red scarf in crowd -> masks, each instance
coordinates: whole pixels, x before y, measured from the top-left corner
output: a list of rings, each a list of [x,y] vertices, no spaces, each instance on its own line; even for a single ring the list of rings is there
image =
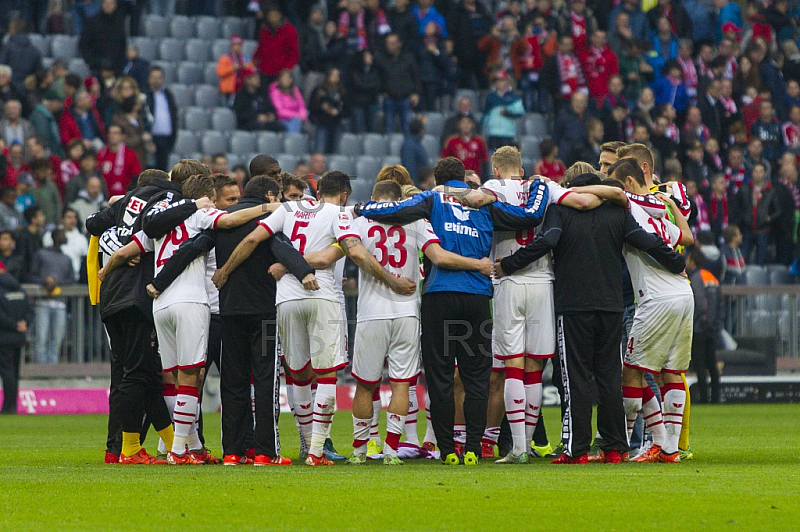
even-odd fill
[[[701,194],[697,194],[693,199],[697,208],[697,212],[696,231],[707,231],[711,229],[708,209]]]
[[[788,182],[784,178],[780,178],[780,182],[789,189],[792,195],[796,209],[800,209],[800,191],[796,185]]]
[[[581,52],[587,48],[587,33],[586,20],[585,16],[580,16],[571,11],[570,10],[571,31],[573,42],[573,47],[576,52]]]
[[[731,194],[736,194],[741,187],[743,183],[745,175],[745,167],[743,163],[735,172],[731,167],[726,167],[725,174],[725,179],[729,190]]]
[[[728,226],[728,210],[727,197],[723,195],[720,199],[713,195],[712,194],[709,212],[710,210],[711,220],[719,220],[721,216],[721,228],[723,229]]]
[[[365,10],[362,9],[356,16],[356,27],[358,43],[358,51],[363,50],[367,48],[367,34],[365,22]],[[349,35],[351,21],[349,12],[345,10],[340,15],[338,23],[338,32],[345,36]]]
[[[575,55],[565,55],[559,52],[556,57],[561,85],[569,85],[569,92],[565,94],[562,89],[561,96],[566,99],[571,98],[572,94],[580,88],[585,87],[586,83],[579,61]]]
[[[722,104],[726,111],[731,114],[737,114],[737,106],[733,98],[727,98],[723,96],[720,96],[719,100]]]
[[[687,88],[691,88],[696,90],[698,86],[698,77],[697,70],[694,64],[691,59],[685,61],[679,56],[677,59],[677,61],[681,67],[683,74],[684,78],[684,82]]]

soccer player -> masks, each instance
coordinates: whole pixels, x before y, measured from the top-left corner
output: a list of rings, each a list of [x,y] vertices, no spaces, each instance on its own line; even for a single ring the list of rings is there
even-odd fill
[[[342,283],[337,281],[333,266],[316,270],[316,276],[321,289],[310,295],[293,276],[284,276],[278,281],[276,298],[278,329],[281,338],[292,340],[282,342],[282,348],[294,382],[294,397],[297,416],[302,419],[313,418],[309,431],[307,422],[303,425],[305,441],[310,441],[309,453],[305,463],[310,466],[333,465],[323,454],[323,446],[330,433],[330,426],[335,409],[336,372],[347,364],[342,343],[344,338],[339,295]],[[258,244],[280,231],[289,236],[296,249],[302,254],[324,251],[337,241],[346,254],[358,265],[391,287],[396,292],[410,294],[417,288],[411,279],[395,277],[388,273],[361,244],[360,238],[352,228],[352,215],[344,208],[352,191],[349,176],[339,171],[325,173],[318,183],[319,202],[310,200],[283,203],[282,208],[259,222],[259,226],[235,249],[226,263],[215,273],[214,280],[218,287],[224,286],[228,276],[246,259]],[[318,384],[316,396],[312,401],[311,380],[315,372]]]
[[[201,370],[205,365],[210,317],[210,309],[205,283],[206,255],[194,260],[170,287],[165,290],[153,304],[153,316],[159,341],[163,372],[176,374],[177,390],[173,420],[176,425],[172,448],[167,455],[167,462],[174,465],[205,463],[207,453],[198,439],[195,423],[199,398],[199,387],[202,383]],[[142,231],[133,236],[131,242],[113,254],[107,265],[98,273],[101,280],[120,265],[142,253],[155,252],[155,274],[157,275],[182,242],[209,228],[233,228],[263,214],[262,206],[257,206],[230,214],[213,208],[214,188],[210,176],[191,176],[183,185],[182,192],[190,200],[182,200],[161,210],[156,210],[147,215],[156,218],[169,209],[179,209],[193,203],[198,210],[166,235],[154,241]]]
[[[397,456],[397,450],[409,410],[409,386],[419,372],[420,323],[419,318],[419,297],[416,293],[399,297],[371,276],[362,276],[359,289],[358,312],[352,375],[358,381],[353,405],[354,451],[349,464],[362,464],[366,462],[370,426],[374,411],[373,392],[380,383],[384,365],[387,361],[392,394],[388,410],[388,421],[384,450],[384,464],[399,465],[403,463]],[[421,278],[418,258],[420,250],[439,268],[474,270],[489,276],[493,267],[492,260],[467,258],[441,249],[439,240],[425,221],[419,220],[404,226],[383,224],[363,217],[354,222],[353,227],[359,234],[364,245],[389,272],[398,277],[410,278],[417,284]],[[376,184],[373,189],[372,200],[378,202],[400,201],[402,194],[401,185],[387,179]]]
[[[694,305],[692,291],[685,277],[652,267],[649,259],[636,250],[625,248],[625,256],[637,301],[637,307],[624,356],[623,379],[623,396],[629,439],[638,413],[642,409],[643,420],[653,434],[653,446],[634,460],[642,462],[679,462],[678,442],[686,393],[681,377],[688,369],[690,361]],[[659,235],[671,248],[694,243],[687,221],[676,212],[676,226],[664,218],[655,219],[647,214],[635,196],[631,196],[630,211],[641,227],[649,233]],[[613,178],[624,184],[627,191],[642,197],[649,194],[643,173],[635,158],[622,158],[608,170]],[[662,375],[663,420],[661,406],[642,376],[644,371]],[[677,206],[665,193],[661,197],[677,212]]]

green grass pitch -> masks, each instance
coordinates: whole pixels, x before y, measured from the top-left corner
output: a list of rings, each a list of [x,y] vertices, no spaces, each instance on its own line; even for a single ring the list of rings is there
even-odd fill
[[[696,459],[679,464],[643,464],[554,466],[541,459],[526,466],[499,466],[485,460],[477,467],[445,467],[434,461],[408,461],[405,466],[390,468],[376,462],[359,468],[342,464],[321,469],[297,465],[281,468],[204,466],[194,467],[147,466],[127,467],[102,464],[105,416],[0,416],[0,530],[126,530],[491,530],[583,530],[775,530],[800,530],[800,405],[693,406],[690,431]],[[337,412],[332,436],[340,452],[349,453],[351,440],[351,413]],[[297,458],[297,437],[291,416],[283,414],[280,425],[285,456]],[[207,434],[212,451],[219,452],[219,415],[206,416]],[[544,409],[551,440],[557,440],[557,409]],[[155,450],[152,430],[145,447]]]

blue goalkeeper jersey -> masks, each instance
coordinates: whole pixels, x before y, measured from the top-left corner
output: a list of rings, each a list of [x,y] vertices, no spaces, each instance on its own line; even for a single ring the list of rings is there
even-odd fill
[[[404,225],[420,219],[429,219],[443,249],[466,257],[478,259],[489,257],[494,230],[509,230],[528,229],[538,226],[543,219],[549,194],[546,184],[537,180],[532,184],[529,202],[524,208],[497,201],[478,210],[463,206],[450,196],[443,193],[428,191],[401,202],[371,202],[360,207],[360,215],[384,223]],[[423,292],[458,292],[492,296],[492,284],[489,278],[476,271],[453,270],[440,268],[433,264],[430,275],[426,278]],[[448,181],[445,186],[455,188],[469,188],[466,183],[459,181]]]

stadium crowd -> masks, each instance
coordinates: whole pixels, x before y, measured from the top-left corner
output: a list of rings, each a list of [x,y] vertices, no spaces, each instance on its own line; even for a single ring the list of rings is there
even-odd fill
[[[54,297],[60,286],[94,278],[85,266],[90,234],[102,238],[110,261],[117,242],[126,261],[153,249],[179,254],[175,226],[182,227],[184,241],[206,229],[247,227],[264,240],[290,226],[253,221],[263,213],[263,198],[315,198],[344,208],[352,190],[345,173],[326,169],[326,155],[337,153],[343,133],[402,133],[400,177],[387,179],[423,191],[466,180],[499,196],[486,181],[536,174],[560,184],[571,169],[591,185],[601,169],[632,194],[648,194],[652,183],[669,183],[674,200],[689,230],[680,234],[702,244],[687,260],[690,276],[705,268],[711,277],[696,277],[693,285],[740,281],[746,263],[797,265],[800,210],[797,163],[800,152],[800,58],[795,7],[782,0],[769,4],[753,1],[745,9],[730,1],[637,2],[449,1],[231,2],[228,13],[254,17],[257,46],[251,57],[243,51],[244,37],[235,34],[217,65],[219,100],[234,111],[236,130],[311,135],[315,152],[285,175],[271,157],[229,170],[225,153],[206,153],[201,161],[181,161],[166,175],[181,123],[180,108],[161,67],[149,65],[127,39],[140,30],[143,9],[172,16],[175,2],[78,1],[68,7],[60,2],[25,2],[19,17],[10,19],[0,56],[0,94],[3,99],[0,207],[0,257],[5,275],[40,285]],[[142,409],[161,435],[171,462],[213,462],[194,429],[205,360],[182,360],[181,313],[176,305],[140,301],[141,290],[119,306],[103,311],[113,350],[136,351],[155,325],[163,351],[172,349],[177,376],[164,393],[152,375],[113,375],[109,454],[149,460],[138,445]],[[481,435],[490,446],[500,423],[474,425],[486,416],[489,368],[466,367],[466,424],[453,441],[453,411],[452,368],[444,371],[422,344],[427,380],[437,379],[430,405],[436,432],[445,462],[460,444],[472,453]],[[318,406],[310,407],[312,377],[297,346],[286,344],[288,385],[301,397],[292,403],[311,465],[321,465],[332,452],[323,425],[329,425],[340,353],[320,368],[312,358]],[[263,461],[282,464],[277,436],[265,433],[275,423],[269,402],[277,369],[258,367],[255,435],[245,427],[250,404],[234,393],[227,435],[232,463],[245,463],[253,440]],[[73,29],[92,75],[82,79],[58,59],[44,69],[41,55],[26,34],[28,26],[51,34]],[[57,364],[66,316],[65,304],[52,297],[37,299],[35,360]],[[518,143],[518,122],[531,113],[545,117],[550,136],[536,145],[541,157],[531,169],[495,161]],[[484,232],[528,229],[541,222],[542,213],[528,204],[479,208],[492,219]],[[359,243],[348,243],[350,221],[339,218],[341,254],[400,295],[407,277],[385,276]],[[295,256],[282,261],[274,249],[268,263],[283,263],[299,281],[297,291],[310,290],[312,272],[331,265]],[[424,143],[427,113],[446,113],[436,171]],[[680,422],[665,419],[668,437],[644,452],[648,461],[675,460]],[[367,445],[373,407],[354,421],[356,458]],[[602,453],[627,452],[618,435],[601,429]],[[531,450],[533,434],[516,437],[508,462]],[[394,424],[384,446],[391,464],[403,427]],[[668,375],[688,368],[667,366],[661,393],[676,393],[680,383]],[[624,397],[630,439],[637,411],[635,395]],[[541,376],[541,365],[530,372],[526,360],[523,399]],[[241,210],[219,201],[232,189],[244,194]],[[650,158],[605,148],[629,143],[644,148]],[[377,209],[374,220],[409,223],[403,215]],[[214,15],[215,6],[188,2],[189,14]],[[637,164],[603,168],[603,152]],[[523,379],[523,369],[505,365],[505,385]],[[569,441],[565,457],[578,460],[589,449]],[[372,199],[398,201],[397,191],[377,187]],[[239,368],[230,389],[241,391],[247,370]],[[360,379],[364,406],[376,382]],[[415,397],[407,400],[397,420],[414,411]],[[12,324],[18,339],[30,320],[20,319]],[[142,315],[119,320],[120,309],[132,308]],[[457,97],[464,88],[482,96],[479,101]],[[245,261],[230,242],[224,257]],[[647,392],[638,396],[639,408],[653,408]],[[624,375],[621,388],[646,389]],[[415,219],[429,218],[436,227],[434,206]],[[227,313],[221,300],[221,324],[241,312]],[[484,265],[459,263],[459,269],[481,271]],[[395,382],[416,382],[401,370]],[[446,195],[420,194],[434,204]],[[484,302],[478,300],[464,311],[469,316]],[[551,189],[547,179],[528,186]],[[713,361],[712,347],[697,346]],[[448,300],[436,301],[432,308],[448,308]],[[131,220],[123,217],[140,200]],[[190,412],[175,410],[182,401]]]

